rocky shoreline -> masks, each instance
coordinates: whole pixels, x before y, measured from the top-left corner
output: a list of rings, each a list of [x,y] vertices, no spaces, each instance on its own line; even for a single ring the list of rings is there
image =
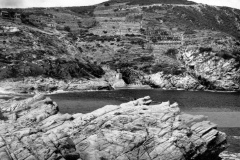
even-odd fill
[[[88,91],[110,90],[125,89],[152,89],[175,90],[200,91],[225,92],[238,92],[240,89],[228,89],[230,88],[222,89],[210,89],[200,84],[194,79],[190,76],[180,77],[169,75],[165,75],[161,72],[151,75],[147,75],[143,81],[142,79],[142,83],[134,84],[126,84],[123,79],[116,79],[113,81],[109,81],[104,78],[99,78],[87,80],[86,79],[82,80],[78,79],[70,80],[60,80],[51,78],[33,77],[23,78],[25,79],[20,81],[6,80],[0,82],[0,94],[38,94],[40,93],[49,94],[69,92]]]
[[[226,134],[217,130],[217,125],[207,121],[206,116],[192,116],[187,114],[181,113],[177,103],[171,104],[167,102],[152,106],[150,97],[146,97],[133,101],[119,105],[109,105],[87,114],[76,113],[72,115],[59,113],[58,105],[49,98],[46,98],[42,95],[37,95],[32,98],[20,101],[10,100],[1,102],[1,111],[5,119],[0,122],[0,157],[6,159],[42,160],[43,159],[90,160],[113,159],[122,160],[137,159],[160,159],[173,160],[182,159],[211,160],[218,159],[219,154],[227,148]]]

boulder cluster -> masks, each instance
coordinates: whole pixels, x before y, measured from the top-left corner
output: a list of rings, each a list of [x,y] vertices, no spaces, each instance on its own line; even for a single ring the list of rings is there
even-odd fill
[[[2,101],[0,107],[3,117],[0,123],[0,159],[9,160],[54,160],[58,159],[65,160],[109,160],[113,159],[118,160],[155,160],[159,159],[170,160],[188,160],[192,159],[199,160],[212,160],[217,159],[219,155],[228,145],[226,139],[226,134],[216,130],[217,126],[209,121],[203,116],[192,116],[187,114],[181,113],[177,103],[172,104],[165,102],[152,106],[150,97],[146,97],[133,101],[119,105],[108,105],[90,113],[84,114],[79,113],[71,115],[69,114],[60,114],[58,105],[49,98],[46,98],[42,95],[37,95],[31,98],[19,101],[14,100]]]

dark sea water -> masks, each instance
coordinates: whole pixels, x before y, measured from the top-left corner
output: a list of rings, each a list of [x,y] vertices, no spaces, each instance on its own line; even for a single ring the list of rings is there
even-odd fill
[[[177,102],[179,105],[182,111],[193,112],[203,112],[205,111],[210,112],[225,111],[223,112],[240,111],[240,93],[232,92],[206,92],[200,91],[196,92],[184,91],[170,91],[145,89],[143,90],[126,90],[104,91],[95,91],[97,92],[91,91],[87,92],[67,93],[63,93],[59,94],[51,95],[50,96],[53,100],[57,102],[60,108],[61,112],[66,113],[87,113],[109,104],[120,104],[134,99],[135,98],[141,98],[145,96],[150,96],[154,103],[160,103],[165,101],[169,101],[172,103]]]

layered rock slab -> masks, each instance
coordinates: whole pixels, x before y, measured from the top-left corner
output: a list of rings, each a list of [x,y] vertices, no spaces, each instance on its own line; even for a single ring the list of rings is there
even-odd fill
[[[0,155],[1,159],[8,160],[12,159],[17,160],[53,160],[57,159],[76,160],[138,160],[183,160],[194,159],[198,160],[217,159],[219,154],[227,147],[226,134],[218,131],[216,125],[208,121],[206,117],[202,116],[193,116],[181,113],[177,103],[172,104],[166,102],[156,105],[150,105],[151,101],[149,96],[133,101],[119,105],[109,105],[87,114],[78,113],[73,115],[59,113],[58,105],[49,98],[45,98],[42,94],[35,97],[20,101],[13,100],[2,102],[0,107],[3,114],[8,120],[1,121],[0,126]]]

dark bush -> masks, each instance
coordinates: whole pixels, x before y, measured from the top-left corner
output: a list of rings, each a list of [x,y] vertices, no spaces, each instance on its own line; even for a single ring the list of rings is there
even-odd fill
[[[152,73],[163,72],[165,74],[180,75],[184,73],[185,71],[185,69],[180,69],[175,66],[173,66],[166,64],[160,64],[152,66]]]
[[[166,55],[172,58],[176,59],[176,55],[178,54],[178,50],[173,48],[170,49],[169,48],[165,54]]]
[[[234,50],[232,53],[232,55],[236,56],[240,56],[240,50]]]
[[[157,41],[156,37],[155,39],[154,37],[152,40],[153,43],[156,43]]]
[[[96,7],[97,6],[82,6],[78,7],[68,7],[66,8],[76,13],[80,14],[93,16],[93,13]]]
[[[69,34],[68,32],[68,37],[69,37],[74,41],[76,41],[78,39],[77,35],[70,32]]]
[[[70,32],[71,30],[72,29],[68,26],[65,26],[64,29],[65,31]]]
[[[206,47],[200,47],[199,50],[200,53],[207,52],[211,52],[212,50],[212,48],[208,47],[204,48]]]
[[[145,29],[141,28],[140,31],[141,34],[145,34]]]
[[[135,37],[135,34],[125,34],[126,37]]]
[[[188,30],[185,31],[184,34],[195,34],[196,32],[196,31],[188,29]]]
[[[150,62],[154,60],[154,57],[152,56],[142,56],[144,57],[140,57],[140,62]]]
[[[111,5],[108,3],[104,3],[104,7],[105,5],[106,7]]]
[[[219,52],[215,55],[222,58],[228,60],[232,58],[234,58],[231,54],[226,51],[223,51],[223,50]]]

